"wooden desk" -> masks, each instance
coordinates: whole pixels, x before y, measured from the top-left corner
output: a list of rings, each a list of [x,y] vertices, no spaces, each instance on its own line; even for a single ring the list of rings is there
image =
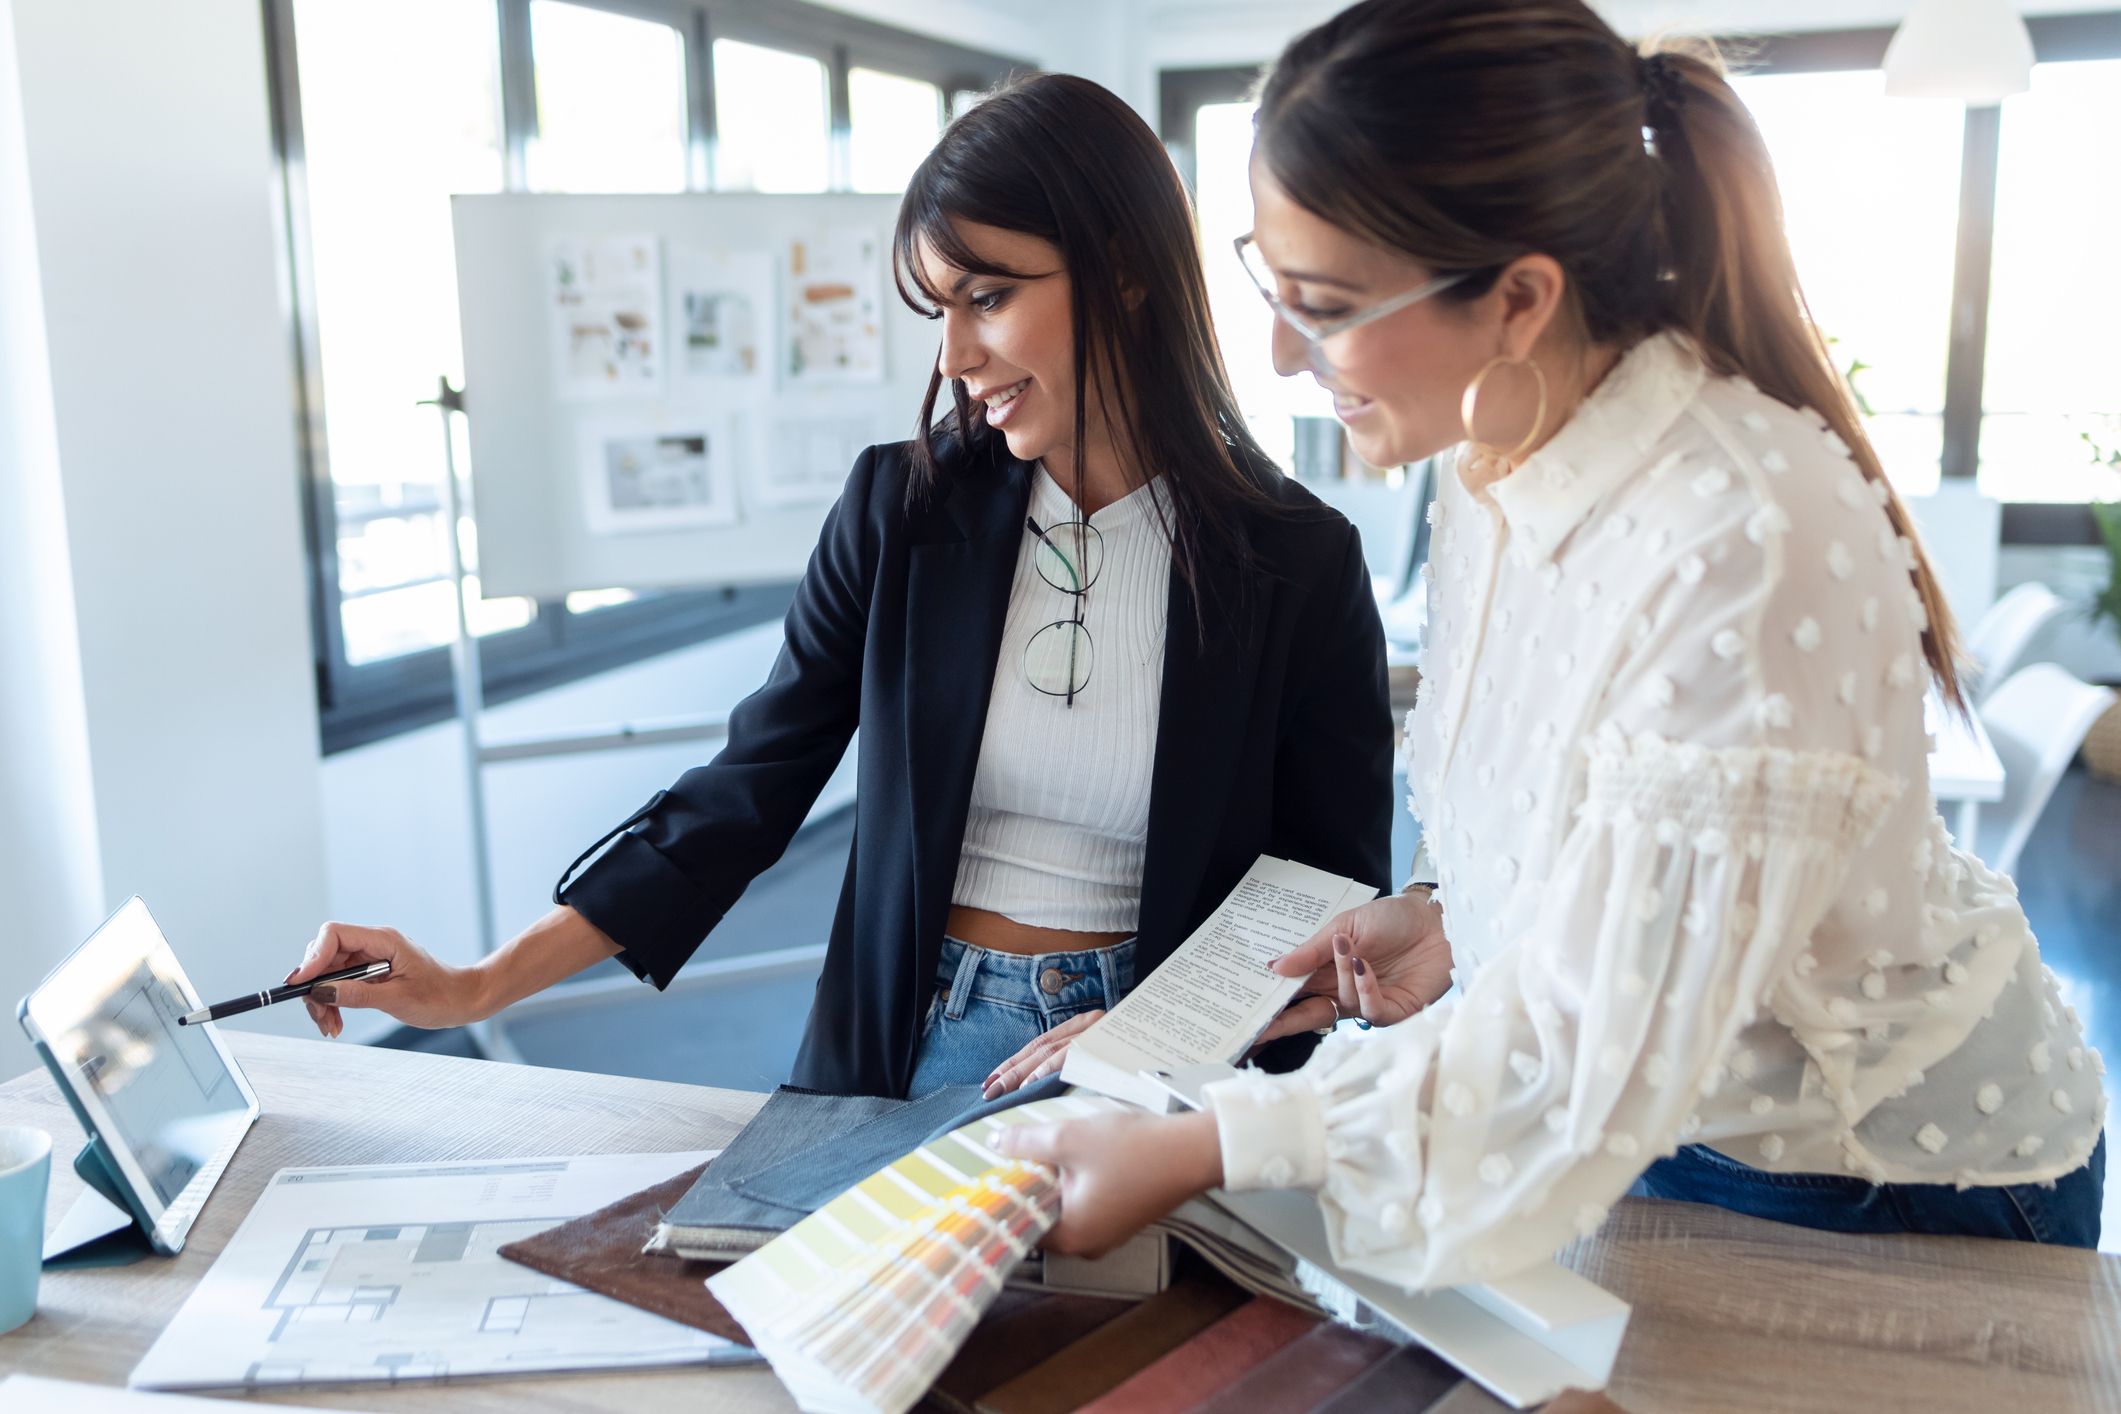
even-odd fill
[[[2121,1410],[2121,1260],[2083,1252],[1963,1239],[1841,1237],[1761,1222],[1694,1205],[1627,1199],[1598,1237],[1574,1244],[1563,1260],[1636,1305],[1610,1393],[1633,1414],[1687,1411],[2002,1411]],[[0,1370],[119,1385],[217,1255],[272,1173],[283,1166],[721,1148],[764,1100],[755,1094],[227,1032],[265,1110],[176,1259],[45,1275],[37,1317],[0,1341]],[[455,1384],[277,1391],[254,1396],[263,1401],[356,1409],[563,1412],[786,1414],[795,1407],[764,1367],[597,1374]],[[42,1071],[0,1085],[0,1124],[34,1124],[53,1133],[55,1162],[48,1224],[56,1224],[82,1186],[66,1164],[82,1135]]]

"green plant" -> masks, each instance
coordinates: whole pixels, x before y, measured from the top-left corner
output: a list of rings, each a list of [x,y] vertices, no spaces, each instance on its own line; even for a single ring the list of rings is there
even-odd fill
[[[2092,502],[2091,509],[2104,539],[2110,565],[2107,586],[2092,600],[2091,613],[2094,623],[2109,622],[2121,638],[2121,502]]]
[[[2099,527],[2109,558],[2108,584],[2093,600],[2090,611],[2093,623],[2109,622],[2121,638],[2121,501],[2109,502],[2093,501],[2090,508]],[[2121,471],[2121,445],[2105,447],[2088,431],[2079,434],[2090,450],[2093,464]]]
[[[1846,369],[1841,370],[1841,376],[1855,404],[1864,417],[1874,417],[1877,413],[1858,384],[1859,375],[1874,368],[1859,357],[1852,357]],[[1841,342],[1837,337],[1827,336],[1826,341],[1832,357],[1833,348]]]
[[[2080,437],[2091,451],[2091,464],[2121,470],[2121,444],[2109,449],[2105,447],[2088,431],[2081,431]]]

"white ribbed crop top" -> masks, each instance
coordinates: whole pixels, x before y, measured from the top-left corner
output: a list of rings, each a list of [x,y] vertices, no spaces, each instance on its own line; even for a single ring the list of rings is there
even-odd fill
[[[1084,622],[1094,646],[1091,678],[1072,704],[1031,687],[1022,664],[1030,637],[1046,625],[1073,617],[1072,597],[1046,583],[1034,564],[1035,537],[1024,529],[973,787],[952,903],[993,911],[1027,925],[1088,932],[1130,931],[1137,925],[1163,674],[1171,553],[1150,496],[1161,494],[1153,483],[1093,514],[1089,522],[1102,536],[1103,562],[1084,600]],[[1075,505],[1043,468],[1035,479],[1028,513],[1043,528],[1078,518]]]

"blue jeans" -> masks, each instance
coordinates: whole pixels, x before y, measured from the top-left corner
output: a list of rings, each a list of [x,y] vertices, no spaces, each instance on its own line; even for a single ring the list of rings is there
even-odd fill
[[[2089,1248],[2098,1247],[2107,1143],[2102,1135],[2088,1163],[2050,1184],[1957,1188],[1950,1183],[1876,1185],[1859,1178],[1833,1174],[1766,1172],[1741,1163],[1703,1145],[1684,1145],[1676,1155],[1654,1162],[1629,1192],[1636,1195],[1710,1204],[1764,1219],[1829,1231],[1977,1236]]]
[[[948,1084],[983,1084],[995,1069],[1044,1032],[1084,1011],[1114,1006],[1134,984],[1134,939],[1101,949],[1027,956],[989,951],[946,936],[937,975],[938,989],[926,1017],[907,1098],[917,1099]]]

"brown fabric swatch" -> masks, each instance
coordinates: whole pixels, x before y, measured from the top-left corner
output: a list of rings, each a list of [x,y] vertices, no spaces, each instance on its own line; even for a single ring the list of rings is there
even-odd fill
[[[1194,1414],[1310,1414],[1374,1366],[1393,1357],[1399,1347],[1383,1337],[1335,1324],[1321,1323],[1273,1355],[1235,1383],[1191,1406]]]
[[[1419,1345],[1407,1343],[1331,1396],[1311,1414],[1423,1414],[1465,1380],[1455,1367]]]
[[[1316,1316],[1273,1298],[1260,1295],[1214,1323],[1191,1340],[1164,1355],[1100,1397],[1083,1406],[1076,1414],[1178,1414],[1226,1387],[1319,1324]]]
[[[1069,1414],[1102,1395],[1165,1354],[1188,1341],[1250,1298],[1240,1287],[1213,1273],[1198,1273],[1186,1277],[978,1399],[978,1414]]]
[[[1074,1294],[1005,1290],[925,1397],[927,1405],[946,1414],[972,1414],[979,1398],[1134,1308],[1136,1301]]]
[[[504,1245],[498,1252],[506,1259],[694,1328],[748,1345],[750,1338],[707,1289],[703,1282],[728,1264],[643,1254],[642,1248],[666,1212],[688,1192],[708,1166],[702,1165],[613,1204],[534,1236]]]
[[[1542,1407],[1542,1414],[1626,1414],[1625,1410],[1602,1393],[1570,1388]]]

